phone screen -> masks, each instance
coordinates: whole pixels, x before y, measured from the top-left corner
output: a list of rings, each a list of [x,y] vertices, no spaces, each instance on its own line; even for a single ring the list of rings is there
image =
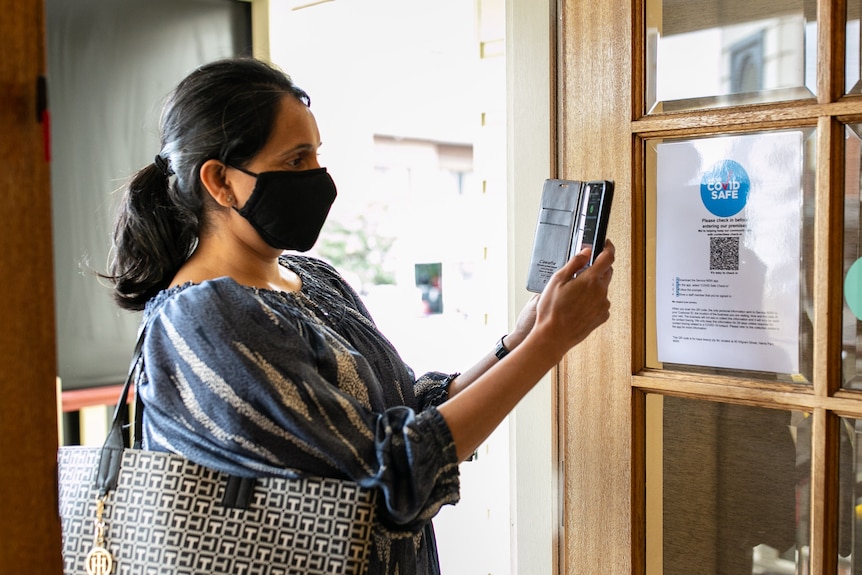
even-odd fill
[[[601,252],[604,245],[613,190],[612,183],[607,181],[597,181],[587,183],[586,197],[581,203],[578,219],[576,242],[572,243],[577,252],[587,247],[593,248],[589,265],[591,265],[595,259]]]

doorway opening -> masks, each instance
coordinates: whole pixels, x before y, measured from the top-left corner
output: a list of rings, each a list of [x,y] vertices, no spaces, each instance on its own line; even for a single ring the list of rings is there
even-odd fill
[[[320,160],[335,180],[340,192],[313,254],[332,262],[359,291],[379,327],[418,375],[426,371],[460,372],[487,353],[507,328],[506,235],[505,6],[502,0],[445,0],[431,4],[404,3],[397,0],[364,0],[360,2],[274,3],[270,6],[270,58],[309,93],[323,143]],[[510,572],[509,431],[505,422],[461,469],[461,503],[444,508],[434,520],[442,570],[449,575]]]

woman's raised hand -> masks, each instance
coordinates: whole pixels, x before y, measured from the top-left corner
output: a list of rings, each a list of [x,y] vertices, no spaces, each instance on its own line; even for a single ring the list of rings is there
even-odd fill
[[[551,277],[538,300],[535,325],[530,335],[541,339],[542,344],[561,358],[570,349],[582,341],[595,329],[609,318],[610,303],[608,299],[608,288],[613,275],[613,264],[615,257],[615,247],[608,239],[603,250],[591,267],[585,268],[589,260],[590,249],[585,249],[573,257]]]

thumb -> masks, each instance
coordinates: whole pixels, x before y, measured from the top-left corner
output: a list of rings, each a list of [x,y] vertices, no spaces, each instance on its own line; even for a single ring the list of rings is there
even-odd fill
[[[589,260],[591,252],[591,248],[585,248],[567,261],[552,277],[551,282],[562,283],[569,281],[580,271],[589,264]]]

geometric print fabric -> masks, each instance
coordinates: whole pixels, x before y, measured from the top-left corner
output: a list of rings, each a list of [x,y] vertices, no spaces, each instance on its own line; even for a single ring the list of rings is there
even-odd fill
[[[249,509],[226,508],[222,504],[228,475],[195,464],[176,454],[124,449],[117,487],[107,495],[104,513],[104,546],[114,557],[113,575],[311,575],[336,574],[361,575],[367,567],[375,509],[376,491],[361,488],[353,481],[314,477],[298,479],[257,478]],[[97,493],[95,476],[102,448],[72,446],[59,448],[59,507],[62,524],[64,575],[85,574],[86,557],[94,546]]]

